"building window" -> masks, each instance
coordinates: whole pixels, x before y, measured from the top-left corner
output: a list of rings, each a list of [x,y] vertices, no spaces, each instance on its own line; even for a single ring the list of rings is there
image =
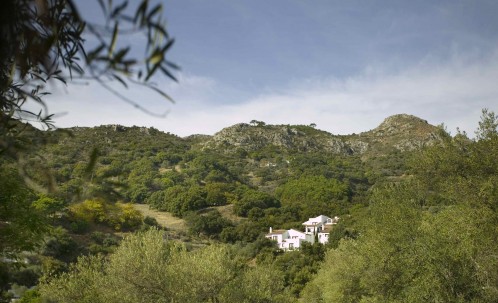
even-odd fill
[[[277,241],[278,239],[278,237],[276,236],[272,236],[272,240],[273,240]]]
[[[293,250],[294,248],[294,244],[293,243],[289,243],[289,250]]]

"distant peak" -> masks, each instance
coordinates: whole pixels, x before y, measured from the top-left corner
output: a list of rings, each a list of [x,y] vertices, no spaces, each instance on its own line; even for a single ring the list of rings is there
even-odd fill
[[[413,115],[405,114],[396,114],[386,118],[381,124],[404,123],[421,123],[428,124],[428,122],[427,121]]]
[[[415,116],[407,114],[397,114],[388,117],[376,128],[368,132],[379,138],[382,137],[386,138],[386,136],[400,136],[406,139],[422,138],[423,139],[427,137],[427,136],[432,137],[434,132],[436,132],[437,128],[427,122],[427,121]]]
[[[393,131],[409,128],[423,126],[427,126],[429,125],[427,121],[415,116],[407,114],[397,114],[388,117],[384,119],[384,120],[379,126],[374,129],[374,131],[385,130],[389,129],[389,130]]]

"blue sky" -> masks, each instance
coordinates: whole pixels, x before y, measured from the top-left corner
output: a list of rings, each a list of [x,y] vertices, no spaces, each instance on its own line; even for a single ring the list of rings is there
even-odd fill
[[[79,86],[71,85],[64,89],[57,89],[49,99],[51,113],[66,113],[55,120],[60,127],[112,124],[151,126],[183,136],[196,133],[211,134],[233,124],[257,119],[272,124],[305,124],[316,123],[318,128],[337,134],[356,133],[374,128],[387,116],[398,113],[414,114],[434,124],[444,123],[453,134],[457,126],[472,134],[477,125],[481,109],[485,107],[498,112],[498,7],[498,1],[477,0],[473,1],[380,1],[214,0],[172,0],[163,2],[169,33],[177,39],[169,59],[182,67],[179,84],[160,77],[153,79],[177,101],[173,106],[151,92],[131,89],[125,93],[153,112],[170,112],[166,118],[157,118],[147,115],[119,100],[96,85]],[[85,15],[96,16],[96,1],[76,1]],[[123,42],[137,45],[142,42],[130,40]]]

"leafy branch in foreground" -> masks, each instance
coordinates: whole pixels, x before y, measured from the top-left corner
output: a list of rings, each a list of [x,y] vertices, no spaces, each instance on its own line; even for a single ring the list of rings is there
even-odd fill
[[[142,0],[135,10],[129,8],[129,1],[123,1],[116,4],[111,1],[97,0],[103,14],[103,24],[88,23],[80,14],[74,0],[4,0],[0,14],[0,153],[4,154],[14,143],[11,139],[13,120],[36,122],[47,128],[53,128],[53,116],[48,114],[44,98],[50,92],[46,86],[49,81],[55,79],[65,84],[69,81],[80,80],[93,80],[126,102],[147,113],[153,114],[137,102],[118,92],[109,82],[113,81],[127,88],[133,85],[151,89],[169,101],[173,101],[166,93],[149,81],[155,74],[162,74],[171,79],[177,81],[172,71],[179,68],[165,58],[174,41],[169,35],[162,19],[162,4],[150,5],[149,1]],[[130,45],[122,45],[119,40],[122,35],[131,35],[145,37],[144,58],[134,58]],[[36,113],[27,108],[28,102],[37,104],[44,109]],[[96,41],[96,46],[90,47],[86,41]]]

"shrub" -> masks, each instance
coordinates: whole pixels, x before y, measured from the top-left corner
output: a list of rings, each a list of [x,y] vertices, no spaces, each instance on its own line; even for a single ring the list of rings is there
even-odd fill
[[[143,221],[143,222],[145,225],[154,226],[156,227],[160,225],[159,224],[155,218],[148,216],[146,216]]]
[[[201,215],[194,213],[189,214],[186,218],[187,224],[191,233],[200,235],[201,234],[214,237],[218,237],[224,228],[232,226],[232,223],[228,220],[222,217],[218,211],[212,211],[204,215]]]
[[[107,204],[101,199],[94,199],[92,200],[86,200],[80,203],[75,204],[70,207],[70,211],[74,218],[88,222],[101,223],[105,221],[107,216],[106,217],[107,209]]]
[[[44,243],[41,249],[44,256],[48,256],[53,257],[60,260],[68,262],[74,260],[78,253],[78,246],[76,242],[69,236],[66,230],[60,227],[58,227],[53,230],[51,234],[48,238]]]
[[[234,211],[236,215],[247,217],[250,210],[254,208],[266,209],[272,207],[279,207],[279,202],[274,197],[266,193],[253,190],[248,190],[244,192],[242,197],[234,203]]]
[[[69,227],[71,232],[78,234],[82,234],[85,233],[89,230],[90,226],[90,224],[86,221],[82,220],[78,220],[70,223]]]
[[[41,299],[39,292],[36,290],[29,290],[25,291],[22,297],[18,302],[21,303],[40,303],[42,302]]]
[[[102,223],[118,230],[126,229],[127,230],[138,228],[142,223],[143,217],[139,211],[133,208],[132,204],[120,203],[112,204],[100,199],[93,200],[86,200],[83,202],[71,206],[70,211],[74,220],[71,224],[71,229],[75,228],[75,232],[79,230],[87,224],[92,223]]]
[[[142,223],[143,219],[143,215],[130,204],[120,203],[116,203],[115,216],[111,217],[110,222],[116,230],[127,229],[135,229],[139,227]]]

